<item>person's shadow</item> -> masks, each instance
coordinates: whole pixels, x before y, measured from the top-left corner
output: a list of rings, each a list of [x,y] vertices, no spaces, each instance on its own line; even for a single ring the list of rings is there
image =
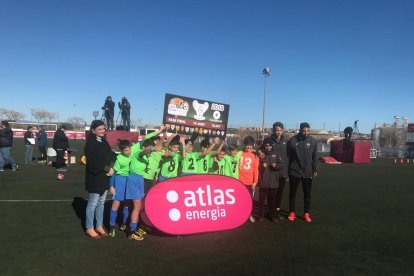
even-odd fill
[[[72,203],[72,207],[75,212],[76,215],[80,221],[80,225],[84,231],[86,228],[86,209],[88,202],[87,200],[81,197],[74,197]],[[106,201],[104,207],[104,220],[103,218],[104,223],[104,227],[109,230],[109,216],[112,203],[111,201]]]
[[[81,197],[74,197],[72,203],[72,207],[74,210],[76,215],[80,220],[82,229],[85,229],[86,227],[86,212],[87,200]]]

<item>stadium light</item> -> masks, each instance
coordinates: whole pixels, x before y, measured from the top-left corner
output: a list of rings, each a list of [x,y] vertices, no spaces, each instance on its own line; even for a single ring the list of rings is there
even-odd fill
[[[99,115],[99,111],[93,111],[93,115],[95,119],[96,121],[97,119],[97,118]]]
[[[265,115],[266,99],[266,95],[267,81],[267,77],[271,75],[270,74],[271,69],[268,67],[264,68],[263,67],[262,73],[265,77],[264,85],[263,102],[263,108],[262,125],[262,142],[263,142],[265,134],[265,127],[264,129],[265,123]]]

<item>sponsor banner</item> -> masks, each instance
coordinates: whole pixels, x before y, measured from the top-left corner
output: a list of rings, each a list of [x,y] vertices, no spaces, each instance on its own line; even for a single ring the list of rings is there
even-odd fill
[[[199,135],[206,134],[213,136],[225,137],[227,129],[229,111],[230,105],[219,103],[212,101],[203,100],[180,96],[167,93],[165,97],[163,123],[168,131],[180,134],[192,135],[195,132],[201,134]]]
[[[252,201],[250,193],[243,184],[236,179],[224,176],[214,175],[192,175],[173,178],[162,181],[153,187],[146,196],[145,203],[145,208],[146,214],[151,223],[158,229],[168,234],[179,235],[217,231],[237,228],[247,221],[250,215],[252,208]]]
[[[65,133],[69,140],[70,139],[85,139],[86,137],[85,132],[78,132],[70,131],[66,131]],[[20,138],[24,137],[24,133],[27,131],[13,131],[13,137]],[[49,138],[53,138],[55,132],[53,131],[46,131],[47,137]],[[34,130],[34,134],[36,133]]]

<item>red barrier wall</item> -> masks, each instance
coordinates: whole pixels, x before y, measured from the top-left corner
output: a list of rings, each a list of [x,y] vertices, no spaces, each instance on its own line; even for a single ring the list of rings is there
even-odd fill
[[[370,152],[371,146],[370,142],[364,141],[347,141],[341,140],[343,141],[335,141],[331,142],[331,151],[330,155],[337,160],[341,162],[348,163],[352,163],[365,164],[370,163],[371,159],[370,158]]]

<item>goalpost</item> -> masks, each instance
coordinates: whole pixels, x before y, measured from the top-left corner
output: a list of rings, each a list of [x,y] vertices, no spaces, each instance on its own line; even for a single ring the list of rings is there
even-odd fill
[[[35,130],[39,130],[39,126],[43,126],[46,132],[47,131],[53,131],[53,132],[57,130],[58,125],[53,123],[37,123],[31,122],[33,123],[19,122],[9,122],[10,126],[13,131],[26,131],[28,126],[32,126],[34,129]]]

